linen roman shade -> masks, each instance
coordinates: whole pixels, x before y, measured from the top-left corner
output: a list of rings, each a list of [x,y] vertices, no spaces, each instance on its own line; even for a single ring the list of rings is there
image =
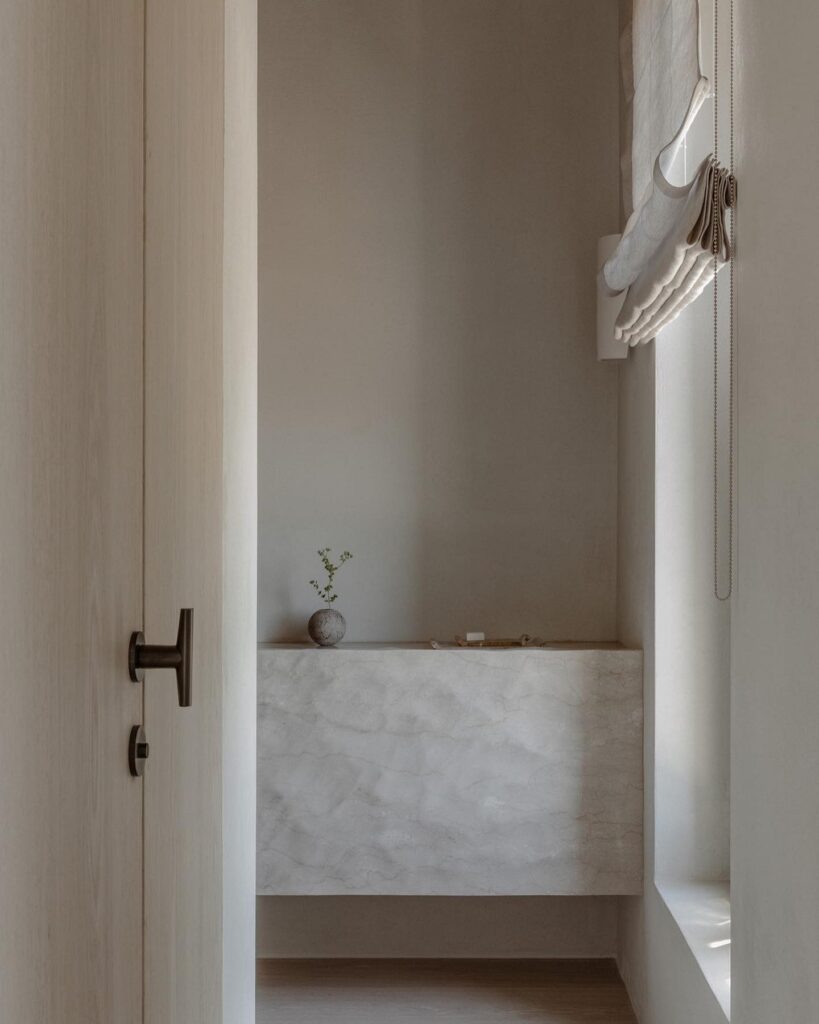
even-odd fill
[[[702,73],[700,62],[700,13],[698,0],[633,0],[631,24],[623,38],[622,59],[632,63],[623,69],[627,88],[627,121],[631,126],[631,143],[622,158],[623,181],[630,183],[632,211],[619,244],[601,269],[601,283],[608,294],[624,296],[614,330],[615,339],[633,345],[650,340],[702,292],[731,254],[724,221],[733,195],[729,173],[710,157],[703,161],[690,181],[676,185],[669,179],[673,163],[689,129],[711,89]]]

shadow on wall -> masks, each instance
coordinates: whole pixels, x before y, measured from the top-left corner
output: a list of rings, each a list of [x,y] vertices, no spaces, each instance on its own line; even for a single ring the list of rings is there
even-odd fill
[[[261,958],[402,957],[513,957],[606,958],[615,956],[617,897],[537,896],[510,897],[258,896],[257,901],[257,957]]]
[[[421,640],[477,629],[496,635],[538,634],[553,639],[608,639],[615,635],[616,455],[616,368],[594,362],[594,266],[596,237],[617,228],[618,214],[617,10],[586,0],[472,3],[468,0],[317,0],[309,5],[279,2],[260,9],[260,639],[300,640],[315,604],[308,587],[319,546],[348,547],[357,556],[339,579],[340,609],[348,620],[348,640]]]

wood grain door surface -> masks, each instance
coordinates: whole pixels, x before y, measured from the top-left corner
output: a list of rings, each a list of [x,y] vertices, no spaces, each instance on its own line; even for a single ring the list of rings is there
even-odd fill
[[[142,785],[128,774],[127,747],[131,725],[142,720],[142,688],[131,683],[127,670],[127,636],[142,620],[143,212],[143,10],[141,0],[86,0],[82,4],[28,0],[0,4],[0,652],[0,1020],[5,1024],[139,1024],[142,1020]]]
[[[0,639],[3,700],[0,719],[0,1022],[16,1024],[203,1024],[221,1021],[221,836],[222,370],[223,0],[86,0],[81,4],[40,0],[0,3]],[[148,670],[143,685],[129,681],[126,654],[130,632],[141,627],[149,643],[173,643],[179,608],[194,607],[193,707],[179,709],[173,673]],[[143,779],[131,778],[126,758],[130,728],[145,723],[151,752]]]
[[[172,672],[148,672],[145,683],[145,727],[151,743],[151,758],[145,777],[145,1024],[215,1024],[222,1019],[222,528],[222,265],[224,122],[224,0],[146,0],[145,359],[145,632],[159,643],[174,642],[179,608],[194,608],[192,707],[179,709]]]

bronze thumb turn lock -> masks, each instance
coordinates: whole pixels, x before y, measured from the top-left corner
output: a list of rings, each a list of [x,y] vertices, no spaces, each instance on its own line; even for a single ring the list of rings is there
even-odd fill
[[[191,671],[192,649],[193,608],[180,609],[177,641],[175,646],[146,645],[142,632],[132,632],[129,648],[129,677],[135,682],[143,682],[145,669],[160,668],[173,668],[176,673],[179,707],[191,707]]]
[[[131,775],[135,777],[139,777],[143,775],[145,763],[149,755],[149,746],[143,727],[136,725],[132,727],[129,743],[129,767]]]

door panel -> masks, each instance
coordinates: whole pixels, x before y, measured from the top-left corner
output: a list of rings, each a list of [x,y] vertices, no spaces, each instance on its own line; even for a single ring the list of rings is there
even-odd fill
[[[126,658],[128,636],[142,616],[142,320],[143,14],[141,0],[89,0],[82,4],[29,0],[0,6],[0,537],[0,638],[2,685],[0,748],[0,1020],[13,1024],[139,1024],[142,1019],[142,784],[128,775],[127,748],[130,727],[141,720],[142,688],[129,682]]]
[[[145,683],[145,721],[152,752],[145,776],[146,1024],[207,1024],[221,1020],[222,921],[221,752],[222,662],[222,359],[223,71],[224,3],[220,0],[148,0],[146,40],[146,349],[145,636],[150,643],[173,643],[180,607],[194,608],[192,707],[179,709],[173,672],[148,671]]]

